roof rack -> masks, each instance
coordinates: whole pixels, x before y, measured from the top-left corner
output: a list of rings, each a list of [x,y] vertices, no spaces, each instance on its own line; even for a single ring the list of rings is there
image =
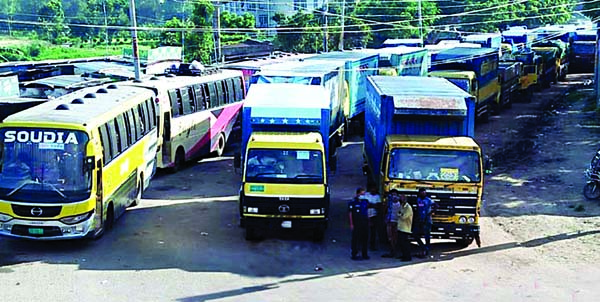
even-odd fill
[[[165,69],[165,74],[181,75],[202,76],[208,75],[215,74],[222,71],[219,67],[208,67],[204,66],[200,69],[196,68],[192,68],[192,64],[188,63],[182,63],[177,67],[172,67]]]

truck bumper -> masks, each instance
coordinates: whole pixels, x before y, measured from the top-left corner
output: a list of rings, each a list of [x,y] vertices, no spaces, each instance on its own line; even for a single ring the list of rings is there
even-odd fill
[[[431,230],[431,238],[448,239],[473,239],[479,237],[480,229],[479,225],[461,224],[440,224],[434,223]]]
[[[296,218],[289,219],[284,217],[270,218],[255,217],[251,217],[245,216],[244,221],[245,227],[256,228],[270,230],[292,229],[297,230],[303,230],[326,229],[328,222],[328,218],[308,218],[304,219]]]

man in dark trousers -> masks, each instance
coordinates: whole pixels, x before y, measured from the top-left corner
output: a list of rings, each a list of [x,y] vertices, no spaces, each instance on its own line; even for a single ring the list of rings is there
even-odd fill
[[[350,229],[352,230],[351,257],[352,260],[367,260],[371,258],[368,255],[368,239],[369,225],[368,214],[369,202],[364,196],[365,192],[364,188],[357,188],[355,197],[348,203]],[[360,249],[362,257],[357,256]]]
[[[430,251],[430,244],[432,221],[432,217],[436,208],[436,203],[432,199],[427,196],[427,192],[425,188],[420,188],[418,191],[417,203],[415,219],[415,226],[416,230],[414,232],[415,238],[417,242],[421,248],[421,252],[418,257],[424,257],[429,255]],[[424,237],[425,243],[421,242],[421,237]]]

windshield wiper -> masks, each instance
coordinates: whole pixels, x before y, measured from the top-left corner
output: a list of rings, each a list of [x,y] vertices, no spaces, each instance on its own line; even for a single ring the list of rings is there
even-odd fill
[[[317,174],[299,174],[294,177],[296,178],[322,178],[322,176]]]
[[[261,172],[263,173],[258,173],[251,177],[256,177],[268,175],[274,174],[276,175],[281,174],[283,173],[271,172]]]
[[[66,199],[66,195],[59,190],[56,186],[50,183],[45,182],[41,182],[38,180],[33,180],[29,179],[24,181],[17,187],[7,194],[7,196],[10,196],[15,193],[22,189],[24,187],[28,185],[35,184],[43,185],[47,185],[51,188],[62,197]]]

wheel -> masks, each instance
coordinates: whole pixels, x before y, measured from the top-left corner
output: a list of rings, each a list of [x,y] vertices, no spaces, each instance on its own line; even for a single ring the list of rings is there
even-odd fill
[[[467,239],[458,239],[456,240],[457,244],[461,246],[462,247],[468,247],[474,240],[473,238],[469,238]]]
[[[139,205],[140,202],[142,197],[143,187],[143,174],[142,174],[138,183],[136,190],[136,194],[133,201],[130,206],[131,207],[133,207]]]
[[[529,87],[528,87],[525,94],[524,101],[527,103],[531,103],[532,101],[533,96],[534,92],[534,88],[531,86]]]
[[[584,187],[583,192],[584,196],[588,199],[596,199],[600,198],[600,188],[596,182],[588,182]]]
[[[257,233],[254,227],[248,227],[247,225],[246,230],[245,239],[249,241],[253,241],[258,239]]]
[[[323,241],[325,233],[325,232],[324,228],[320,227],[317,227],[313,232],[313,241],[315,242],[319,242]]]
[[[103,227],[105,231],[105,232],[111,230],[114,226],[115,219],[114,212],[114,208],[112,203],[110,203],[107,210],[106,219],[103,223]]]
[[[182,169],[185,162],[185,155],[184,151],[181,147],[177,150],[176,154],[173,167],[172,167],[168,170],[172,173],[174,173],[179,171]]]
[[[226,140],[225,135],[222,131],[219,135],[218,139],[217,148],[215,149],[215,153],[217,157],[221,157],[223,155],[225,148],[226,144]]]

